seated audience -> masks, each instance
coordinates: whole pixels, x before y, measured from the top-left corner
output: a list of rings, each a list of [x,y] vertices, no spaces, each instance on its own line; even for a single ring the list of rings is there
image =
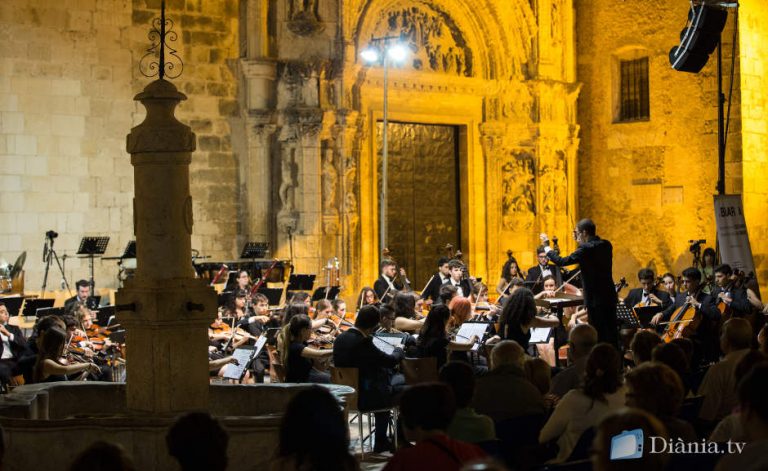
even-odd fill
[[[69,467],[69,471],[133,471],[136,469],[131,458],[127,454],[123,447],[119,445],[100,440],[95,442],[80,453]]]
[[[742,471],[763,470],[768,469],[768,424],[768,383],[768,364],[758,364],[743,378],[738,387],[738,402],[741,412],[741,422],[747,437],[747,443],[741,453],[725,454],[717,466],[715,471],[726,471],[737,470]]]
[[[709,440],[716,442],[725,442],[729,440],[736,441],[746,441],[746,435],[741,423],[741,415],[738,405],[732,413],[721,420],[710,435]],[[768,361],[768,356],[757,350],[750,350],[738,363],[735,369],[734,374],[735,384],[739,384],[744,377],[757,365]]]
[[[626,396],[626,405],[630,407],[636,407],[652,414],[664,424],[668,431],[670,438],[675,439],[679,438],[687,442],[696,440],[696,433],[692,425],[676,417],[680,410],[684,397],[684,390],[682,382],[677,373],[668,366],[659,362],[646,362],[629,371],[625,376],[627,389]]]
[[[660,336],[653,332],[645,330],[638,330],[634,336],[630,344],[630,349],[632,353],[632,358],[634,366],[638,366],[644,362],[651,361],[653,348],[662,343]]]
[[[650,414],[640,409],[621,408],[607,414],[598,426],[593,444],[592,464],[594,471],[660,471],[665,469],[669,458],[669,454],[663,453],[652,453],[644,452],[641,457],[630,459],[612,459],[612,441],[614,437],[626,431],[641,429],[643,433],[643,450],[651,450],[651,436],[669,438],[664,425],[657,419]]]
[[[559,401],[553,413],[540,432],[539,442],[543,444],[556,439],[559,449],[555,462],[563,462],[569,457],[580,437],[586,430],[597,425],[606,414],[623,406],[625,402],[625,394],[621,380],[621,358],[617,350],[608,343],[600,343],[592,349],[586,364],[584,386],[570,391]]]
[[[456,402],[456,412],[447,430],[448,436],[454,439],[470,443],[479,443],[491,441],[496,438],[494,422],[490,417],[476,413],[474,409],[470,406],[475,386],[475,377],[471,366],[463,362],[449,362],[440,370],[439,377],[441,382],[448,385],[453,392]]]
[[[742,318],[732,318],[723,325],[720,341],[720,347],[725,356],[717,363],[709,367],[697,392],[705,397],[698,417],[705,421],[718,421],[730,414],[737,403],[736,387],[734,372],[737,364],[750,350],[752,342],[752,329],[750,323]]]
[[[580,388],[583,384],[583,377],[587,359],[591,350],[597,343],[597,332],[593,327],[588,324],[577,324],[569,333],[568,348],[568,357],[570,365],[566,368],[552,377],[552,381],[550,392],[558,397],[563,397],[569,390]]]
[[[683,398],[687,397],[691,389],[690,386],[691,381],[688,358],[682,348],[677,344],[671,342],[669,343],[662,343],[656,346],[652,351],[652,361],[662,363],[670,367],[678,376],[682,383],[684,391]]]
[[[330,373],[320,371],[314,368],[312,360],[316,359],[320,360],[328,358],[334,353],[332,349],[322,350],[307,346],[307,342],[310,338],[312,333],[312,325],[308,316],[300,314],[292,318],[285,332],[285,346],[281,352],[282,360],[286,373],[286,383],[330,383]]]
[[[359,311],[354,326],[338,336],[334,342],[333,351],[334,366],[342,368],[357,368],[359,372],[358,402],[360,410],[374,410],[388,408],[393,404],[393,395],[403,387],[405,382],[402,376],[393,371],[404,357],[402,349],[396,348],[392,354],[384,353],[373,344],[373,334],[379,324],[380,314],[379,309],[373,305],[366,305]],[[387,436],[387,427],[390,417],[389,411],[375,413],[376,429],[374,452],[390,451],[393,447]]]
[[[478,377],[472,402],[474,408],[478,413],[488,415],[496,422],[524,416],[531,416],[545,413],[545,404],[541,392],[525,377],[524,366],[525,354],[521,346],[513,341],[501,341],[491,349],[491,369],[486,376]]]
[[[320,471],[355,471],[359,469],[358,463],[349,452],[349,430],[341,408],[332,394],[324,388],[316,386],[300,392],[290,401],[282,418],[278,448],[270,466],[271,471],[307,470]]]
[[[180,416],[169,429],[166,435],[165,440],[169,454],[178,461],[182,471],[224,471],[228,465],[227,455],[228,435],[217,420],[204,412],[192,412]]]
[[[445,471],[459,471],[465,463],[484,458],[485,454],[479,447],[450,438],[446,433],[456,411],[455,400],[449,387],[443,384],[427,383],[412,386],[403,393],[400,403],[400,416],[405,437],[409,442],[413,442],[415,446],[399,449],[385,467],[384,471],[424,470],[431,469]]]
[[[551,387],[551,367],[546,361],[540,358],[527,357],[524,362],[524,369],[526,378],[536,387],[543,396],[547,395]]]

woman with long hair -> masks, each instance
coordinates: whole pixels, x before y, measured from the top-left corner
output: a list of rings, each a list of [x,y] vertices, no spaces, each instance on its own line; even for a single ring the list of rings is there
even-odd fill
[[[410,332],[418,331],[424,325],[425,319],[416,319],[416,304],[415,297],[410,293],[398,292],[392,299],[389,304],[393,309],[395,313],[395,317],[394,328],[401,331]]]
[[[298,393],[288,404],[281,422],[278,449],[270,467],[274,471],[302,470],[325,471],[357,471],[360,467],[355,459],[349,452],[349,430],[342,411],[332,394],[322,387],[312,387]]]
[[[45,382],[68,381],[70,375],[89,372],[97,375],[101,373],[100,369],[95,365],[91,363],[69,363],[63,359],[67,340],[67,335],[63,330],[58,327],[53,327],[45,331],[38,344],[39,350],[33,372],[33,378],[34,382]]]
[[[366,305],[371,305],[380,303],[380,300],[378,298],[374,289],[368,286],[364,286],[361,290],[355,307],[357,311]]]
[[[312,359],[328,359],[333,353],[332,349],[322,350],[306,346],[312,334],[310,318],[302,313],[291,318],[290,322],[284,329],[284,347],[281,352],[281,359],[286,372],[286,383],[330,383],[330,375],[326,372],[322,372],[313,368]]]
[[[450,315],[448,322],[448,331],[454,333],[459,329],[462,324],[470,319],[472,315],[472,305],[469,298],[457,297],[452,299],[449,305]]]
[[[456,352],[465,352],[471,350],[474,345],[478,340],[476,336],[466,341],[458,341],[452,340],[447,332],[447,326],[450,315],[450,311],[448,307],[444,305],[436,305],[429,313],[419,333],[418,339],[416,344],[418,356],[423,358],[430,357],[435,357],[437,361],[437,365],[438,369],[447,362],[448,350]]]
[[[500,279],[496,287],[496,291],[501,297],[509,293],[504,291],[510,286],[510,282],[515,278],[525,279],[525,274],[520,268],[517,261],[514,257],[509,257],[502,267]]]
[[[564,462],[569,458],[580,437],[587,429],[598,425],[603,417],[612,411],[621,408],[625,402],[625,391],[622,385],[621,369],[622,365],[621,356],[615,347],[607,343],[602,343],[594,346],[587,359],[583,388],[568,391],[558,403],[554,411],[540,432],[539,443],[545,443],[556,439],[559,446],[559,452],[553,462]]]
[[[524,350],[528,350],[531,333],[530,331],[531,327],[557,327],[560,323],[559,319],[555,316],[537,317],[537,311],[533,293],[528,288],[519,288],[511,295],[505,304],[499,319],[499,331],[498,338],[491,339],[492,341],[505,340],[515,340]]]

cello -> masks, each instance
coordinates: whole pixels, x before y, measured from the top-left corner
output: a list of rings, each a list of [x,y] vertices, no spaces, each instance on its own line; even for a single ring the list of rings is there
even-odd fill
[[[696,308],[691,309],[693,303],[687,300],[685,303],[674,311],[671,317],[671,321],[668,322],[666,331],[661,335],[663,342],[668,343],[677,338],[690,337],[698,328],[701,322],[702,317],[699,313]],[[695,300],[703,286],[699,286],[694,294],[688,296]]]

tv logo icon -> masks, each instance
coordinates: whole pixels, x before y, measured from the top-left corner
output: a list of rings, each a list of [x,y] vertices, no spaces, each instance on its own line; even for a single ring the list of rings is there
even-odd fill
[[[612,437],[611,441],[610,460],[616,460],[637,459],[643,457],[643,448],[644,436],[642,428],[629,431],[625,431]]]

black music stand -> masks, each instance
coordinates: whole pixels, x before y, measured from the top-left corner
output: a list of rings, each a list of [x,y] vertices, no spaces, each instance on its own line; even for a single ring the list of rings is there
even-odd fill
[[[123,253],[120,258],[136,258],[136,242],[134,241],[130,241],[127,245]]]
[[[265,242],[247,242],[243,248],[242,252],[240,256],[241,259],[251,259],[255,261],[257,259],[265,259],[269,250],[269,244]]]
[[[268,288],[263,286],[258,289],[257,292],[267,297],[269,306],[278,306],[282,303],[280,303],[283,291],[282,289],[278,288]]]
[[[313,289],[316,276],[315,274],[291,274],[289,277],[289,281],[286,290],[287,291],[286,295],[287,299],[291,299],[294,294],[299,291],[312,291]]]
[[[233,298],[235,294],[234,291],[224,291],[219,294],[218,295],[218,307],[225,307],[229,301]]]
[[[336,299],[340,292],[340,287],[320,287],[313,292],[312,298],[312,302],[318,301],[322,299],[326,299],[331,301]],[[326,291],[328,292],[326,296]]]
[[[97,318],[96,323],[101,327],[108,327],[111,319],[116,315],[116,311],[115,306],[106,306],[96,311],[96,316]]]
[[[8,297],[0,299],[5,305],[10,317],[18,315],[25,298],[18,296]]]
[[[55,300],[53,299],[33,299],[27,298],[24,304],[22,312],[22,316],[35,316],[38,309],[45,308],[52,308]]]
[[[65,309],[62,307],[47,307],[43,308],[38,308],[34,314],[39,319],[49,316],[54,315],[61,317],[65,314]]]
[[[636,315],[631,308],[622,302],[619,302],[616,307],[617,321],[622,328],[641,328],[641,324],[639,320]]]
[[[90,270],[90,279],[89,281],[91,294],[95,293],[94,268],[94,259],[96,255],[100,256],[105,253],[110,238],[106,236],[104,237],[83,237],[78,250],[77,255],[83,255],[89,258]]]

